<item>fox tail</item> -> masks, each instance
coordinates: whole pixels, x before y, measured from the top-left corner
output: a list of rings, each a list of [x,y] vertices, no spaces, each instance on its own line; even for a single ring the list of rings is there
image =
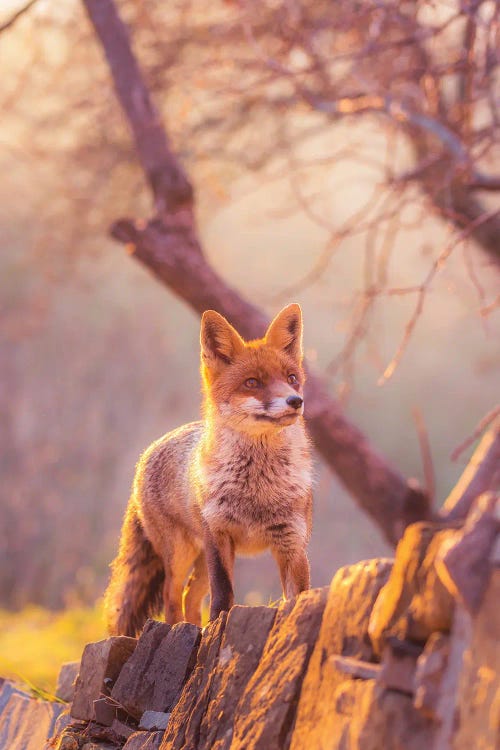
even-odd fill
[[[144,531],[142,524],[132,503],[129,503],[123,523],[118,554],[111,566],[111,578],[104,597],[105,618],[110,635],[136,636],[141,630],[148,617],[156,615],[162,610],[162,590],[165,574],[161,559],[155,552]]]

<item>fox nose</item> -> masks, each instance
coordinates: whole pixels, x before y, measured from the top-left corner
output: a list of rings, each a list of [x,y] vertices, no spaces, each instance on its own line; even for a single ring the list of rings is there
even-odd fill
[[[303,399],[299,396],[290,396],[286,399],[286,403],[290,406],[295,409],[299,409],[302,405],[303,403]]]

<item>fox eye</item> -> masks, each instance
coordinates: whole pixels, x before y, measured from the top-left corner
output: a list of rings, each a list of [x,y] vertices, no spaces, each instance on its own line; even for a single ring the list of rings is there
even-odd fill
[[[289,384],[293,385],[298,384],[298,379],[295,374],[290,374],[287,379]]]
[[[248,388],[253,389],[257,388],[259,385],[259,381],[255,378],[248,378],[245,382],[245,386]]]

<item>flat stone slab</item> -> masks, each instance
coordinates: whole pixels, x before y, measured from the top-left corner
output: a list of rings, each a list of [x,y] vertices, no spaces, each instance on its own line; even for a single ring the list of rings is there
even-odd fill
[[[210,698],[224,632],[227,619],[227,612],[222,612],[217,619],[207,625],[203,630],[195,667],[189,679],[184,687],[181,695],[172,712],[170,720],[164,735],[161,750],[181,750],[181,748],[196,748],[202,719],[207,709]]]
[[[432,723],[423,718],[413,707],[411,697],[402,693],[382,688],[373,680],[348,680],[337,687],[334,696],[334,714],[329,726],[320,725],[315,735],[315,742],[308,747],[324,750],[342,748],[353,750],[420,750],[432,747],[433,729]]]
[[[94,700],[93,705],[94,706],[93,713],[94,717],[93,720],[104,726],[111,726],[117,715],[118,708],[116,702],[112,701],[107,697]]]
[[[443,544],[455,535],[455,531],[443,527],[443,523],[419,522],[407,527],[402,538],[398,544],[393,568],[390,577],[380,592],[371,614],[368,632],[376,654],[381,657],[388,638],[395,637],[401,640],[410,640],[424,643],[434,631],[448,632],[451,624],[454,601],[452,596],[438,575],[435,563]]]
[[[468,514],[463,530],[451,534],[438,552],[436,563],[437,572],[445,585],[454,597],[460,600],[465,607],[473,614],[477,613],[490,579],[492,565],[491,558],[500,528],[500,520],[499,516],[500,501],[495,494],[487,492],[477,498]]]
[[[135,732],[137,726],[131,726],[127,723],[120,720],[121,719],[116,718],[111,725],[111,730],[117,735],[122,738],[127,739]]]
[[[8,680],[5,680],[0,687],[0,715],[10,699],[11,695],[17,695],[28,698],[31,698],[32,696],[18,688],[14,684]]]
[[[61,712],[56,718],[53,725],[49,731],[48,740],[47,744],[43,750],[52,750],[54,744],[48,741],[52,739],[50,738],[58,737],[66,728],[72,721],[70,714],[69,707],[67,706],[62,706],[63,710]]]
[[[163,731],[150,732],[148,731],[138,731],[132,734],[125,744],[122,750],[159,750],[163,736]]]
[[[430,636],[421,655],[417,659],[414,681],[414,705],[422,714],[439,722],[436,710],[441,696],[444,692],[442,688],[443,679],[448,663],[450,648],[450,636],[436,632]]]
[[[168,712],[173,708],[194,666],[201,632],[197,626],[186,622],[176,624],[172,627],[163,623],[148,621],[139,640],[137,649],[125,666],[111,693],[113,699],[117,700],[135,719],[140,719],[145,711]]]
[[[494,570],[476,616],[472,618],[464,606],[457,605],[450,640],[446,667],[441,684],[436,713],[440,721],[436,747],[452,746],[457,750],[469,750],[498,748],[500,720],[500,693],[498,679],[500,671],[500,570]]]
[[[229,612],[225,629],[208,697],[207,709],[201,720],[197,745],[197,750],[223,750],[230,747],[231,743],[236,709],[241,698],[258,665],[268,636],[278,610],[267,607],[248,607],[236,605]]]
[[[123,636],[119,636],[89,644],[85,647],[82,657],[80,669],[75,685],[75,693],[70,715],[75,719],[88,720],[94,719],[94,701],[109,694],[109,685],[115,683],[123,666],[136,648],[136,639]]]
[[[257,668],[249,680],[236,712],[231,750],[277,750],[288,746],[289,738],[304,674],[319,631],[329,588],[307,590],[293,600],[285,602],[280,606]]]
[[[57,681],[55,694],[58,698],[67,702],[71,702],[73,700],[75,691],[75,684],[80,668],[80,661],[62,663],[59,673]]]
[[[170,712],[145,711],[142,716],[139,725],[139,729],[151,731],[158,730],[165,730],[168,724],[171,714]]]
[[[151,698],[152,689],[148,682],[148,687],[145,686],[152,663],[158,648],[171,629],[169,624],[149,619],[146,623],[140,636],[134,653],[123,667],[111,693],[112,698],[138,719],[142,714],[141,708],[145,702]]]
[[[18,692],[12,692],[0,716],[0,749],[5,750],[41,750],[45,745],[46,740],[52,735],[57,717],[65,708],[63,704],[29,698]]]
[[[291,743],[291,750],[302,750],[306,748],[322,748],[323,739],[334,733],[333,723],[337,721],[335,711],[335,690],[343,681],[357,679],[337,668],[330,656],[342,656],[368,662],[374,661],[374,649],[368,634],[368,627],[373,606],[392,569],[393,560],[376,558],[340,568],[332,580],[318,636],[303,681]]]
[[[392,639],[387,643],[383,652],[381,669],[378,678],[379,685],[387,689],[399,691],[408,695],[413,695],[415,687],[415,677],[418,654],[418,650],[411,649],[405,650],[402,644],[393,643],[397,639]]]
[[[351,677],[361,679],[375,679],[379,676],[381,669],[380,665],[375,664],[350,657],[344,657],[336,655],[331,655],[329,659],[334,668],[340,672]]]

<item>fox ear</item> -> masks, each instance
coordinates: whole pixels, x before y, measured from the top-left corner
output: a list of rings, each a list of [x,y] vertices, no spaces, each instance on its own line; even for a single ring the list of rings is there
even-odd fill
[[[201,321],[200,341],[202,357],[206,360],[214,362],[220,360],[226,364],[230,364],[236,354],[243,350],[245,345],[243,340],[237,332],[222,315],[212,310],[208,310],[203,313]]]
[[[296,303],[292,303],[279,312],[270,325],[265,336],[266,343],[274,348],[284,351],[301,361],[303,356],[302,347],[302,337],[303,331],[301,306]]]

